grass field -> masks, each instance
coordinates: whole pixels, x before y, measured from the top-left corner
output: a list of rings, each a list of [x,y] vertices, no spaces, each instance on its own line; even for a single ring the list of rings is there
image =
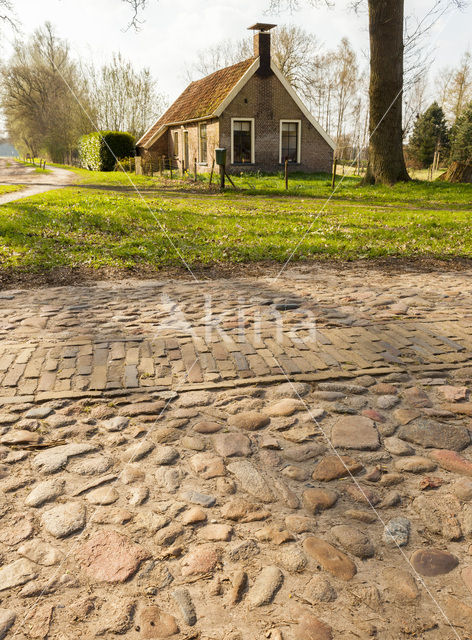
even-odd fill
[[[171,181],[141,176],[130,176],[143,195],[136,194],[127,176],[119,173],[106,174],[76,170],[81,185],[50,192],[0,206],[0,270],[38,272],[60,267],[111,267],[121,269],[157,269],[181,264],[181,255],[191,265],[204,265],[266,261],[284,262],[293,252],[293,260],[314,259],[337,259],[350,260],[393,256],[409,258],[430,257],[447,259],[472,257],[472,185],[452,185],[440,183],[414,182],[393,187],[358,187],[358,179],[347,178],[327,204],[326,199],[331,193],[327,176],[293,176],[289,194],[284,190],[281,177],[246,176],[235,179],[241,191],[209,192],[207,184],[178,180]]]
[[[453,184],[442,182],[428,182],[423,179],[413,180],[408,183],[399,183],[395,187],[381,186],[360,186],[360,178],[356,177],[338,175],[334,192],[331,187],[331,176],[327,174],[312,174],[290,173],[289,189],[285,190],[283,175],[264,175],[248,174],[231,177],[241,196],[254,195],[266,196],[277,195],[287,197],[307,197],[325,200],[347,200],[358,203],[390,205],[402,204],[425,208],[430,207],[449,207],[471,209],[472,197],[472,185],[464,184]],[[171,182],[167,171],[163,179],[118,172],[103,173],[74,168],[82,185],[131,187],[133,182],[139,190],[155,189],[160,186],[167,190],[173,189],[191,191],[208,189],[209,174],[199,174],[197,184],[190,177],[182,178],[175,174]],[[227,182],[228,189],[224,192],[223,197],[234,198],[236,193]]]

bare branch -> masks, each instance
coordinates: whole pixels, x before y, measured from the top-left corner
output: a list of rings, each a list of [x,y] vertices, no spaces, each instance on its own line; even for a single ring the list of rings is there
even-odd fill
[[[14,11],[13,4],[10,0],[0,0],[0,20],[5,24],[6,24],[16,31],[18,30],[18,20]]]
[[[121,0],[130,6],[132,11],[132,17],[126,29],[127,30],[132,28],[138,31],[143,23],[139,18],[140,13],[145,9],[148,3],[148,0]]]
[[[316,7],[321,5],[330,6],[330,7],[334,5],[334,0],[270,0],[268,12],[279,13],[286,10],[292,13],[299,10],[302,6],[306,4],[310,6]]]

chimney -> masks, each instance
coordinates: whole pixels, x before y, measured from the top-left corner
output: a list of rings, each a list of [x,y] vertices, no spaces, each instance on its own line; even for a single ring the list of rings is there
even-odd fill
[[[271,59],[271,37],[270,30],[278,25],[273,24],[257,23],[247,29],[255,31],[254,36],[254,56],[260,58],[259,74],[265,76],[270,75],[271,71],[270,65]]]

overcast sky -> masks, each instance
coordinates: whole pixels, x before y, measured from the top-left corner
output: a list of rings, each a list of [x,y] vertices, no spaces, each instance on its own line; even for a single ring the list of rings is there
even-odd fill
[[[247,34],[246,28],[257,21],[297,24],[315,34],[327,48],[335,46],[343,36],[348,37],[358,52],[360,59],[365,63],[368,48],[367,15],[356,16],[349,8],[349,0],[337,0],[335,9],[311,8],[292,14],[269,15],[265,13],[270,0],[149,0],[149,6],[144,15],[145,21],[138,33],[126,29],[130,16],[129,8],[120,0],[14,0],[15,9],[21,24],[24,37],[47,20],[56,26],[58,34],[70,41],[74,53],[101,62],[107,59],[113,51],[120,51],[138,65],[150,67],[162,90],[172,101],[185,86],[185,69],[200,49],[217,43],[223,39],[238,39]],[[463,52],[472,45],[472,0],[464,12],[451,12],[437,22],[431,33],[431,39],[436,51],[436,61],[433,70],[443,66],[457,64]],[[406,0],[406,12],[422,16],[431,4],[432,0]],[[9,45],[4,41],[3,57],[9,54]]]

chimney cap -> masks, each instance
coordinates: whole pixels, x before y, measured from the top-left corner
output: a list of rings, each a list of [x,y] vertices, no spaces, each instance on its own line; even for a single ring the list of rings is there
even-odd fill
[[[255,30],[263,32],[269,31],[277,26],[276,24],[258,23],[255,24],[255,25],[248,27],[248,30]]]

